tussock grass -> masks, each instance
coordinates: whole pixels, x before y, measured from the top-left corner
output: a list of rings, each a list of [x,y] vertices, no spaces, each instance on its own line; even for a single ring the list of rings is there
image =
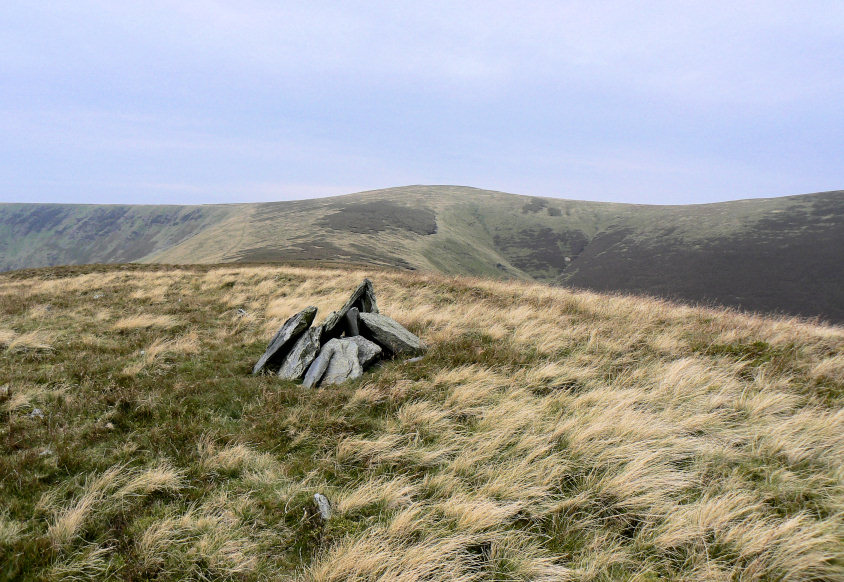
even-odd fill
[[[844,575],[844,329],[810,322],[518,283],[404,273],[289,267],[221,267],[77,269],[64,277],[0,278],[0,384],[10,388],[0,407],[0,579],[298,580],[840,580]],[[306,392],[296,383],[248,374],[271,334],[293,311],[316,304],[323,316],[343,303],[356,280],[373,277],[380,307],[429,342],[431,351],[419,362],[390,361],[348,385]],[[326,494],[334,510],[327,523],[318,518],[313,493]]]
[[[8,547],[12,546],[21,539],[23,532],[25,528],[23,524],[17,521],[9,519],[6,511],[0,513],[0,547]]]
[[[124,375],[133,376],[158,364],[160,368],[166,368],[178,357],[183,357],[193,354],[197,354],[200,350],[200,345],[198,335],[194,330],[181,336],[169,339],[158,337],[145,349],[139,352],[139,359],[123,369]]]
[[[168,329],[176,326],[178,323],[173,317],[166,315],[158,315],[141,314],[120,318],[112,325],[112,329],[120,331],[143,329],[153,328]]]
[[[181,474],[165,463],[160,463],[154,466],[140,470],[129,470],[123,466],[115,466],[98,475],[90,476],[81,493],[66,506],[56,506],[55,501],[49,495],[40,502],[41,509],[54,513],[55,517],[47,530],[47,536],[56,547],[63,547],[69,544],[82,533],[84,527],[93,519],[116,513],[126,504],[137,498],[159,491],[178,491],[182,485]]]
[[[19,334],[9,330],[0,330],[0,345],[4,345],[9,352],[46,352],[52,350],[52,343],[55,339],[55,336],[45,330],[35,330]]]
[[[0,347],[7,348],[11,343],[11,342],[19,335],[12,330],[6,329],[0,329]]]

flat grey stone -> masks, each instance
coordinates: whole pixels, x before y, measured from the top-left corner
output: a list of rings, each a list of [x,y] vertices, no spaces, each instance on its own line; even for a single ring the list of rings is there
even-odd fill
[[[375,342],[387,351],[393,354],[417,354],[425,351],[427,347],[420,339],[394,320],[386,316],[373,313],[360,313],[360,321],[363,335]]]
[[[271,340],[265,352],[253,368],[253,374],[257,374],[266,369],[275,369],[280,365],[289,348],[302,333],[309,328],[317,313],[317,307],[310,306],[288,319]]]
[[[373,288],[372,282],[367,278],[355,289],[346,303],[339,311],[333,312],[329,315],[323,323],[325,337],[330,338],[339,337],[346,329],[346,314],[352,307],[356,307],[360,313],[378,313],[377,303]]]
[[[379,357],[383,351],[381,347],[375,343],[359,335],[354,336],[342,339],[355,342],[358,347],[358,360],[361,366],[365,368]]]
[[[363,371],[358,358],[358,346],[356,342],[349,339],[336,339],[331,341],[337,342],[325,373],[321,380],[320,385],[326,385],[337,384],[360,377]]]
[[[358,359],[358,347],[356,342],[349,339],[339,339],[335,338],[327,342],[322,348],[316,359],[312,362],[305,375],[302,386],[309,387],[324,385],[337,384],[360,377],[363,371]]]
[[[278,372],[278,376],[283,379],[293,380],[301,378],[309,366],[317,356],[320,350],[320,342],[322,331],[321,325],[309,329],[299,337],[285,357]]]

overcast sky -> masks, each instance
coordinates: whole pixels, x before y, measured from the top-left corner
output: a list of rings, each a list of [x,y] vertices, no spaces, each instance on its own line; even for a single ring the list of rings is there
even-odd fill
[[[739,198],[786,195],[844,188],[844,1],[637,1],[329,2],[152,0],[40,2],[4,0],[0,9],[0,202],[205,203],[296,199],[411,184],[459,184],[523,194],[644,203],[699,203]]]

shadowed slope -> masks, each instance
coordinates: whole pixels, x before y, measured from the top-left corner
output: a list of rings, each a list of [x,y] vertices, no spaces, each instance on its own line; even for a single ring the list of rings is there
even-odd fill
[[[691,207],[664,207],[649,209],[611,226],[593,238],[560,277],[561,282],[597,290],[618,290],[644,293],[687,300],[710,302],[761,311],[816,315],[840,322],[844,321],[844,191],[773,199],[740,201]]]

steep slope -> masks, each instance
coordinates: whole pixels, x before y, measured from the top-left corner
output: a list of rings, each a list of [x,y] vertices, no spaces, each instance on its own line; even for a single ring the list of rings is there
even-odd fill
[[[617,222],[596,235],[562,274],[560,282],[597,290],[639,292],[694,301],[712,301],[725,305],[764,311],[781,311],[806,315],[820,315],[835,321],[844,321],[844,191],[762,200],[748,200],[690,207],[666,207],[646,209]]]
[[[7,242],[0,268],[101,261],[133,261],[169,263],[282,262],[298,261],[363,264],[446,273],[532,280],[604,290],[632,291],[695,301],[711,301],[752,310],[780,311],[844,322],[844,192],[689,206],[654,206],[601,203],[529,197],[456,186],[410,186],[314,200],[204,207],[59,207],[69,215],[57,224],[42,218],[27,220],[26,205],[15,205],[14,213],[0,206],[0,222]],[[33,206],[33,217],[47,212]]]
[[[169,206],[165,205],[83,205],[61,204],[0,204],[0,270],[7,270],[50,265],[138,261],[152,253],[172,246],[238,211],[238,205]]]

